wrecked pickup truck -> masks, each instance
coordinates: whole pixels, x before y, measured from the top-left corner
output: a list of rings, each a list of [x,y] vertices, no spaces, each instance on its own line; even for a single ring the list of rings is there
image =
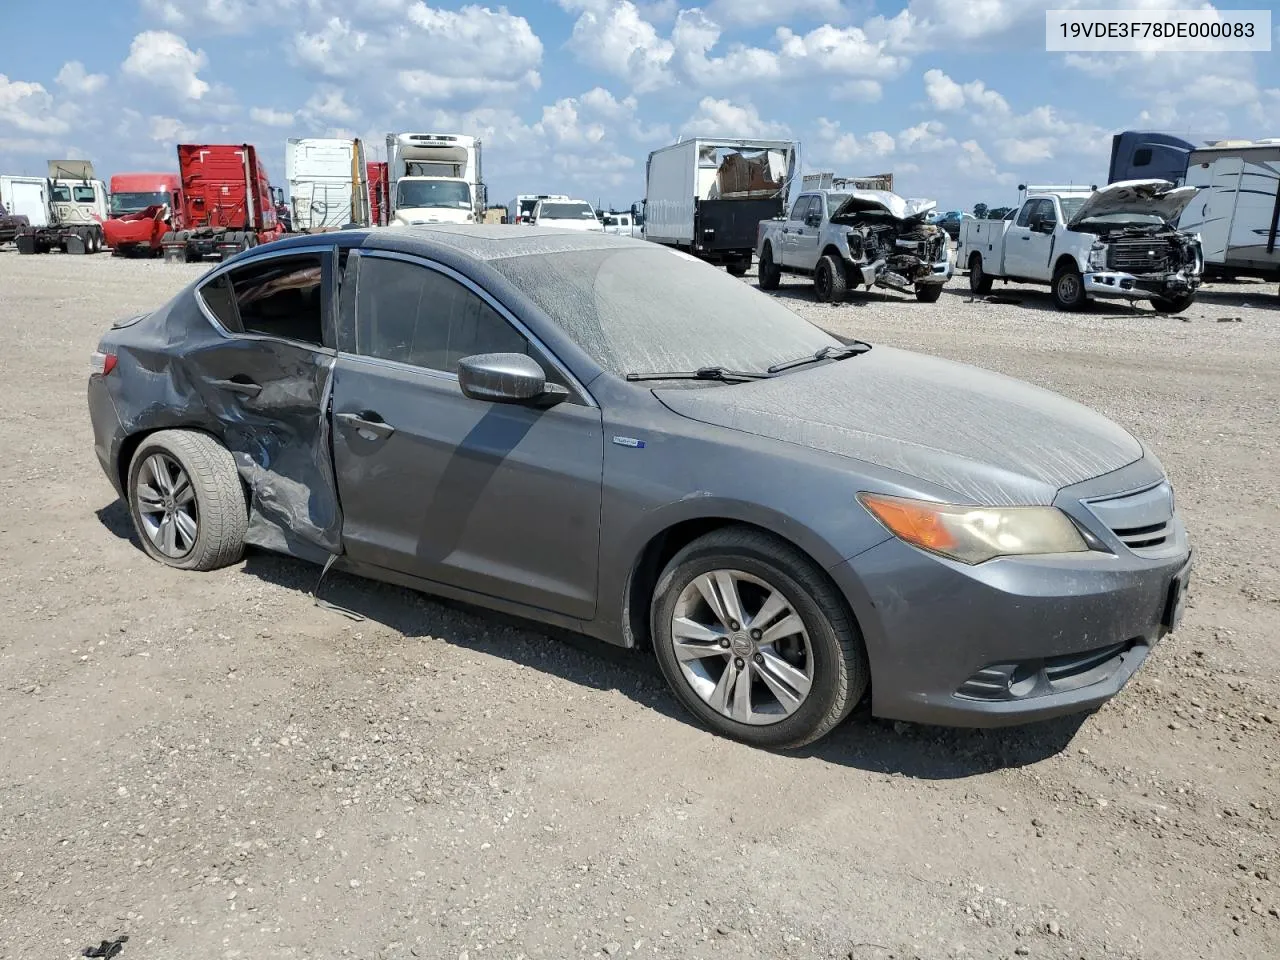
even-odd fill
[[[759,287],[764,290],[776,290],[784,273],[812,276],[816,298],[824,302],[839,302],[858,284],[912,292],[920,302],[935,302],[953,271],[947,235],[939,228],[926,222],[927,213],[937,205],[933,200],[907,200],[886,190],[822,190],[800,193],[787,216],[759,222],[756,249],[759,262]]]
[[[1204,261],[1199,237],[1175,228],[1179,216],[1198,190],[1160,179],[1116,182],[1095,191],[1030,190],[1014,219],[965,221],[961,231],[957,259],[968,268],[970,289],[979,296],[989,292],[994,280],[1050,284],[1054,305],[1061,310],[1081,310],[1090,296],[1150,301],[1156,310],[1167,313],[1181,312],[1189,307],[1202,280]]]

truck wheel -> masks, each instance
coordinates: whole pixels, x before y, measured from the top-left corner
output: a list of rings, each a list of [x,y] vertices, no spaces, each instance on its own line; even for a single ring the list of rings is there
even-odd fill
[[[915,295],[918,302],[925,303],[933,303],[939,300],[943,288],[943,284],[919,284],[915,290]]]
[[[770,246],[766,245],[761,253],[758,270],[758,285],[761,290],[771,291],[778,289],[781,279],[781,270],[774,261]]]
[[[1194,301],[1195,297],[1194,293],[1187,293],[1168,298],[1160,297],[1153,297],[1151,301],[1152,307],[1159,313],[1171,314],[1184,312]]]
[[[1055,306],[1061,311],[1076,311],[1083,308],[1087,300],[1081,273],[1072,264],[1066,264],[1055,271],[1052,283],[1052,295]]]
[[[726,269],[729,274],[736,277],[740,277],[745,276],[748,271],[750,264],[750,259],[744,259],[742,260],[734,261],[726,264]]]
[[[971,255],[969,263],[969,284],[971,292],[976,295],[985,295],[991,292],[994,279],[984,273],[982,262],[982,256],[976,252]]]
[[[846,297],[848,291],[847,278],[843,264],[832,255],[825,255],[818,262],[814,277],[815,295],[820,302],[842,302]]]

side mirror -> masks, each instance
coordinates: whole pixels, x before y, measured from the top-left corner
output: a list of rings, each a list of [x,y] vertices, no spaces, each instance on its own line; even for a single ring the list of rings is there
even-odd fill
[[[569,393],[564,387],[546,382],[545,372],[538,362],[525,354],[508,353],[477,354],[460,359],[458,365],[459,385],[465,397],[493,402],[530,404],[540,406],[551,406],[567,398]]]

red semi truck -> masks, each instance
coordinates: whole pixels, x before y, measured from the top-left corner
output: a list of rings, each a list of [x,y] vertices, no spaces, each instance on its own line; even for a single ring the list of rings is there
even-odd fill
[[[255,147],[249,144],[211,145],[178,144],[177,149],[183,206],[183,227],[165,234],[161,241],[166,262],[191,262],[210,255],[223,259],[243,250],[276,239],[285,232],[276,212],[277,197]]]
[[[185,214],[179,177],[172,173],[125,173],[114,175],[110,181],[110,217],[104,224],[105,243],[119,256],[156,256],[162,252],[161,240],[165,234],[183,228]]]
[[[389,209],[387,190],[388,186],[388,164],[384,162],[368,162],[366,166],[370,198],[370,206],[371,224],[380,226],[387,224]]]

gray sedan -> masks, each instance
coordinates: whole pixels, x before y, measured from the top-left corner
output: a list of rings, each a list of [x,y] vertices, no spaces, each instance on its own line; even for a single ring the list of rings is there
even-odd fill
[[[1160,463],[1122,427],[1061,396],[969,366],[830,336],[746,284],[682,254],[639,240],[521,226],[438,227],[292,237],[226,260],[154,312],[117,322],[99,344],[87,391],[98,459],[131,513],[145,552],[167,565],[203,571],[236,562],[249,544],[585,633],[625,647],[651,647],[678,700],[713,731],[764,747],[796,747],[831,731],[864,697],[878,717],[961,725],[1013,723],[1091,709],[1117,693],[1183,611],[1192,553]]]

